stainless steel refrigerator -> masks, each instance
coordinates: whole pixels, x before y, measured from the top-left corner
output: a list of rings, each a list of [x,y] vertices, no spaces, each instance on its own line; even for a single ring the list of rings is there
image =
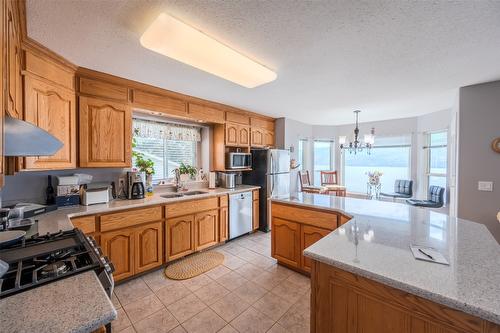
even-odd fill
[[[290,192],[290,153],[288,150],[272,149],[251,149],[252,159],[252,171],[247,172],[243,172],[243,184],[260,186],[259,195],[259,230],[266,232],[270,230],[270,221],[268,221],[268,198],[279,196],[288,196]]]

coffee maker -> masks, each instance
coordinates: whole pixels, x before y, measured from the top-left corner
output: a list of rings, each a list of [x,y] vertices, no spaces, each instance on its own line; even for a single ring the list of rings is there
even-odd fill
[[[145,197],[145,188],[144,184],[145,178],[145,172],[140,172],[132,171],[127,173],[127,195],[128,199],[141,199]]]

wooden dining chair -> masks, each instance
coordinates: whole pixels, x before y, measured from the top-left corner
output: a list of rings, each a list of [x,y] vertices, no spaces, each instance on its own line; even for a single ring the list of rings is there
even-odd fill
[[[320,175],[321,183],[322,186],[329,185],[338,185],[338,182],[337,171],[320,171]]]
[[[301,191],[303,192],[316,193],[320,193],[321,191],[321,187],[317,187],[312,185],[310,180],[309,171],[305,170],[307,171],[300,171],[298,172],[299,176],[299,179],[301,187]]]

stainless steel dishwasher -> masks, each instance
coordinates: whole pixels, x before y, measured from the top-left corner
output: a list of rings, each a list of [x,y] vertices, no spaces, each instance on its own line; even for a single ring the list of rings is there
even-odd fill
[[[232,239],[244,234],[248,233],[252,231],[252,219],[253,215],[252,210],[252,191],[229,195],[229,239]]]

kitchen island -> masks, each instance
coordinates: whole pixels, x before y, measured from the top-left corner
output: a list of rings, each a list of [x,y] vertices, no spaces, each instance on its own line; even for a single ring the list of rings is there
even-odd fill
[[[311,332],[500,332],[500,247],[484,225],[451,217],[425,209],[395,203],[311,194],[300,194],[289,198],[273,198],[272,203],[273,230],[277,221],[279,229],[284,220],[288,224],[285,230],[294,230],[288,242],[297,239],[294,246],[303,249],[304,258],[311,260],[312,297],[311,302]],[[306,235],[303,228],[310,227],[309,221],[320,221],[329,213],[335,216],[330,225],[319,229],[324,234],[312,245],[307,247],[301,246]],[[449,262],[449,266],[414,259],[410,245],[431,247],[439,251]],[[349,216],[350,220],[340,223],[338,216]],[[279,244],[279,240],[273,240],[273,244]]]

